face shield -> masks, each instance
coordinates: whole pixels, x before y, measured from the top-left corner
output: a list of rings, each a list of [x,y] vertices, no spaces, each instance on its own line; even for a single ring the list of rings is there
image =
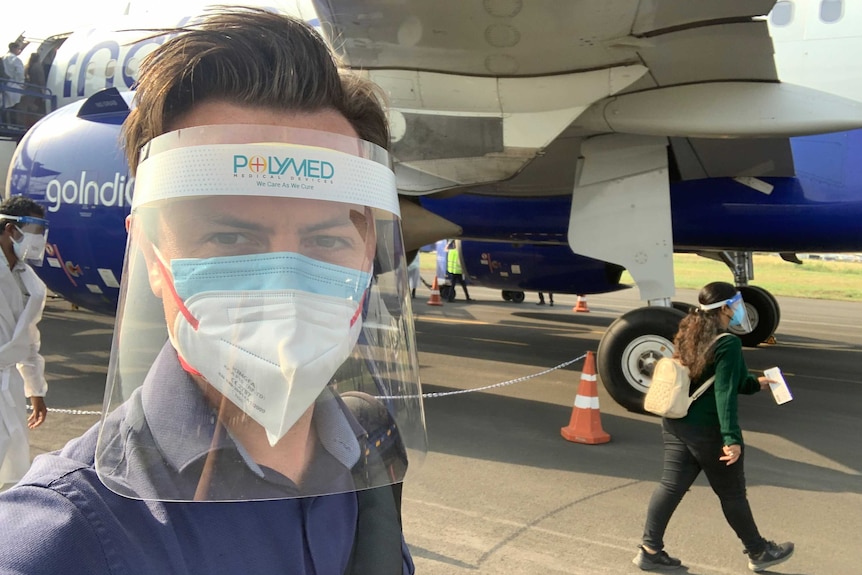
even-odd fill
[[[277,499],[342,493],[397,483],[425,457],[426,435],[395,180],[386,151],[366,141],[335,134],[275,126],[215,125],[180,130],[157,137],[141,151],[103,415],[96,453],[96,470],[105,485],[120,495],[139,499],[232,501]]]
[[[49,222],[45,219],[32,216],[17,216],[0,214],[0,219],[16,221],[16,227],[22,236],[17,239],[13,238],[13,247],[16,257],[21,261],[25,261],[32,266],[42,266],[47,239]]]
[[[729,323],[729,330],[734,333],[744,334],[752,331],[752,327],[747,312],[747,308],[740,292],[736,292],[735,296],[729,299],[711,304],[705,305],[701,305],[700,308],[705,311],[727,306],[733,313]]]

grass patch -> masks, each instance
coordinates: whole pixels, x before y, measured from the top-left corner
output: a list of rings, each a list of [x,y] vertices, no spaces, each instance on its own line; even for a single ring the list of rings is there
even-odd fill
[[[862,263],[803,259],[803,265],[791,264],[774,255],[754,254],[754,278],[751,283],[770,291],[773,295],[841,301],[862,301]],[[679,289],[698,289],[712,281],[724,281],[733,282],[732,274],[723,263],[691,254],[674,254],[675,285]],[[423,276],[433,276],[436,264],[436,254],[422,252],[420,262]],[[635,284],[628,272],[624,272],[621,281],[628,284]]]
[[[769,291],[774,295],[817,299],[847,301],[862,301],[862,263],[850,262],[805,260],[802,265],[795,265],[785,261],[776,256],[755,254],[754,259],[754,279],[750,282]],[[731,273],[723,263],[690,254],[674,254],[675,285],[680,289],[699,289],[704,285],[712,281],[733,281]],[[622,282],[633,283],[632,277],[624,271]]]

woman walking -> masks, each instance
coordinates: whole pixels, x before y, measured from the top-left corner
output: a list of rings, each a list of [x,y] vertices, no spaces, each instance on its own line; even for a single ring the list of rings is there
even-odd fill
[[[690,371],[693,390],[714,375],[714,384],[692,404],[686,416],[679,419],[663,418],[664,466],[661,481],[650,499],[641,547],[633,562],[643,570],[674,569],[681,566],[681,561],[664,552],[664,534],[671,517],[683,497],[701,471],[705,473],[710,485],[719,498],[724,516],[744,545],[751,570],[757,572],[787,560],[794,552],[794,543],[777,544],[760,536],[747,499],[744,472],[744,443],[737,417],[737,394],[752,394],[768,387],[770,379],[749,374],[743,357],[740,340],[736,337],[718,337],[730,326],[750,327],[741,295],[732,284],[715,281],[702,288],[698,296],[699,304],[682,320],[674,342],[676,356]]]

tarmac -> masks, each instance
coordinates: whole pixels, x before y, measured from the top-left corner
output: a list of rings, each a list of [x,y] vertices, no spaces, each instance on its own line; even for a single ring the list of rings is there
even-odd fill
[[[614,403],[599,384],[601,424],[612,440],[599,446],[570,443],[561,437],[560,428],[568,424],[578,389],[583,361],[531,377],[596,349],[602,333],[619,314],[640,305],[635,290],[586,297],[590,313],[573,313],[577,297],[555,294],[555,306],[537,306],[535,293],[520,304],[502,301],[499,292],[471,287],[473,300],[428,307],[429,290],[420,286],[413,304],[424,392],[446,393],[480,388],[484,391],[429,397],[425,401],[430,450],[424,462],[415,461],[405,483],[403,513],[405,536],[421,575],[619,574],[640,572],[631,562],[640,538],[647,503],[661,473],[661,438],[658,418],[629,412]],[[862,410],[862,304],[779,298],[782,320],[775,343],[744,352],[751,370],[780,366],[795,399],[779,407],[767,392],[740,399],[740,420],[745,435],[748,493],[759,528],[766,538],[797,543],[796,556],[769,573],[856,575],[862,564],[862,440],[859,433]],[[98,421],[110,353],[114,319],[74,309],[60,300],[49,302],[41,326],[50,390],[46,401],[52,410],[45,424],[31,434],[32,455],[56,449]],[[676,511],[666,537],[667,550],[685,563],[676,573],[707,575],[747,572],[746,558],[706,481],[701,477]],[[693,302],[695,293],[685,291],[674,299]]]

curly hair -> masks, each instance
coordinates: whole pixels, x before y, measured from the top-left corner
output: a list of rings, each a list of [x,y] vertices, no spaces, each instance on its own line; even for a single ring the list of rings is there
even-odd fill
[[[4,229],[7,224],[15,221],[8,219],[3,219],[1,215],[16,216],[33,216],[41,218],[45,218],[45,211],[43,207],[30,198],[23,196],[12,196],[4,200],[0,206],[0,230]]]
[[[690,377],[694,380],[700,377],[707,365],[711,363],[714,357],[714,351],[713,346],[715,338],[723,331],[720,316],[723,307],[707,310],[703,310],[698,307],[693,307],[688,314],[680,323],[679,329],[674,340],[674,357],[679,359],[681,363],[689,368]],[[701,289],[698,296],[698,300],[701,305],[707,305],[730,299],[735,295],[737,290],[733,285],[726,282],[712,282]]]

